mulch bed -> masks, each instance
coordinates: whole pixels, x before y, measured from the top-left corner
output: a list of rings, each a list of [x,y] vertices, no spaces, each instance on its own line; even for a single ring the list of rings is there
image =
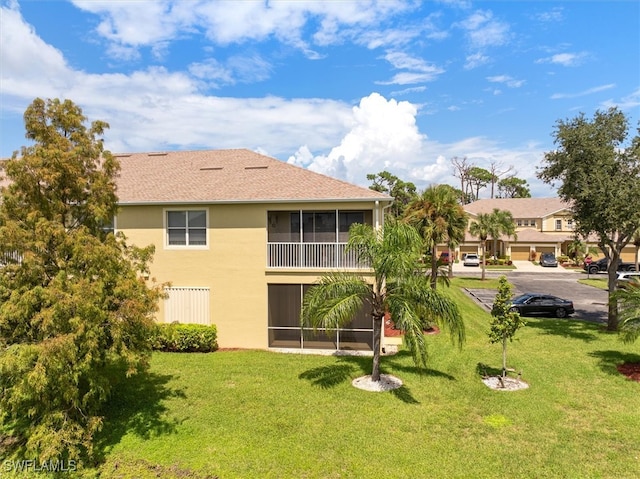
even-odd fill
[[[403,330],[396,329],[394,324],[387,313],[384,320],[384,337],[395,337],[405,335]],[[439,334],[440,330],[436,325],[424,330],[424,334]]]
[[[640,363],[624,363],[616,367],[618,371],[629,379],[640,383]]]

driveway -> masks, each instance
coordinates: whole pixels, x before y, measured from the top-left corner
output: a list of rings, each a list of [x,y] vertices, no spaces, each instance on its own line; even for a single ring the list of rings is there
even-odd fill
[[[530,292],[537,293],[544,293],[572,300],[576,311],[572,318],[598,322],[607,322],[607,305],[608,295],[607,291],[578,283],[578,279],[586,278],[586,275],[560,267],[556,268],[543,268],[524,261],[531,266],[508,271],[487,271],[487,277],[494,278],[504,274],[514,286],[514,295]],[[496,293],[496,290],[487,290],[473,289],[466,292],[479,303],[490,310]],[[482,272],[477,268],[468,267],[463,269],[454,267],[454,276],[478,276]]]

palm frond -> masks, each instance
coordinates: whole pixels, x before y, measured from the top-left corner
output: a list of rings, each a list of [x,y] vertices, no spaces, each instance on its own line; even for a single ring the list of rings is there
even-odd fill
[[[618,310],[620,323],[619,328],[621,340],[626,343],[632,343],[640,337],[640,285],[637,281],[631,283],[627,288],[621,289],[616,291],[613,296],[618,302]]]
[[[371,286],[362,278],[350,273],[332,273],[322,277],[320,281],[313,285],[304,296],[303,305],[300,321],[302,326],[311,326],[315,331],[319,328],[336,329],[350,322],[361,308],[364,302],[371,294]]]
[[[428,281],[425,277],[415,276],[400,283],[394,284],[394,293],[407,298],[413,303],[419,316],[429,323],[433,323],[437,325],[442,329],[448,330],[451,341],[461,347],[465,340],[466,336],[465,325],[457,304],[439,291],[428,287]]]
[[[389,295],[389,301],[387,307],[396,328],[404,331],[403,344],[410,351],[415,365],[419,367],[426,367],[428,356],[427,346],[424,332],[425,322],[410,299],[398,294]]]

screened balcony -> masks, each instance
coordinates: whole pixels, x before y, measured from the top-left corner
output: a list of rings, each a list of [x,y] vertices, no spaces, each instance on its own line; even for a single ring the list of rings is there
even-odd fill
[[[372,225],[372,211],[359,211],[332,210],[328,211],[268,211],[267,268],[304,268],[355,269],[367,267],[358,263],[355,253],[346,250],[350,226],[355,223]]]

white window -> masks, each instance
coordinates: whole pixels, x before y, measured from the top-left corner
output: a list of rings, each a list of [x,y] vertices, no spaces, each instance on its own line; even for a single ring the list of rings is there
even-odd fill
[[[166,222],[167,230],[167,245],[172,246],[207,246],[207,217],[206,210],[171,210],[167,212]]]
[[[177,322],[184,324],[195,324],[210,325],[211,323],[209,303],[210,305],[210,292],[209,288],[195,287],[169,287],[164,290],[167,296],[164,301],[164,322],[168,323]]]
[[[570,230],[574,229],[573,228],[573,220],[571,219],[567,219],[567,228]]]
[[[558,230],[562,230],[562,220],[560,219],[556,219],[555,222],[555,229]]]
[[[517,226],[520,226],[518,227],[522,226],[523,222],[522,223],[522,219],[517,219]]]

